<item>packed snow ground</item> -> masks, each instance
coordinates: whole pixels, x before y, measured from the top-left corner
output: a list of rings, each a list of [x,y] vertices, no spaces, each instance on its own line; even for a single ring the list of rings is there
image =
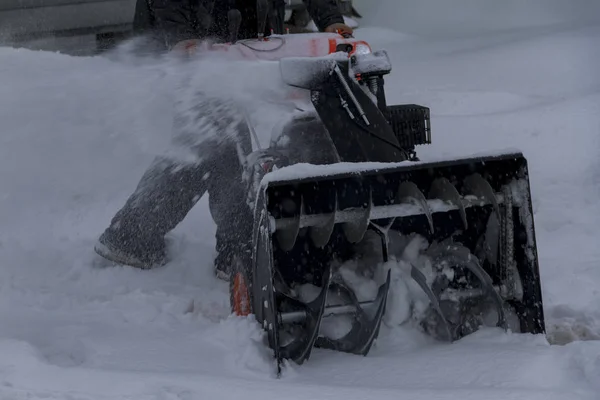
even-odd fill
[[[212,276],[213,227],[204,198],[172,235],[173,262],[165,268],[149,271],[100,267],[92,250],[94,241],[135,186],[150,161],[169,141],[176,69],[171,63],[76,57],[0,47],[0,307],[0,399],[95,399],[116,398],[139,399],[277,398],[298,399],[598,399],[600,391],[600,227],[600,164],[598,160],[600,120],[600,23],[591,21],[592,9],[563,18],[535,12],[511,25],[506,13],[500,13],[508,24],[492,24],[495,14],[488,9],[474,9],[471,21],[446,19],[446,25],[426,26],[427,15],[415,9],[398,9],[396,0],[381,1],[381,7],[370,12],[357,36],[388,50],[394,63],[393,75],[387,79],[390,103],[419,103],[431,107],[434,144],[419,150],[423,160],[461,156],[507,148],[520,148],[529,161],[548,337],[508,334],[490,328],[452,345],[435,343],[405,328],[384,329],[379,342],[367,358],[315,350],[310,362],[301,367],[290,365],[280,380],[274,379],[273,368],[257,327],[249,320],[228,318],[227,285]],[[408,22],[405,29],[393,26],[391,14]]]

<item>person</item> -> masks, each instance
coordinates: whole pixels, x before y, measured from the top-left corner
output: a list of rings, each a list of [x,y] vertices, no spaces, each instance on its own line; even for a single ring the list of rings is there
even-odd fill
[[[248,154],[251,147],[250,131],[245,121],[236,111],[214,98],[204,98],[193,109],[202,121],[201,128],[216,132],[235,131],[234,135],[217,134],[215,140],[203,140],[198,143],[185,139],[203,132],[186,132],[190,126],[189,116],[175,116],[174,127],[180,145],[185,145],[202,159],[198,163],[183,163],[168,156],[157,157],[143,175],[134,192],[112,219],[110,224],[98,239],[94,249],[98,254],[114,263],[145,269],[161,266],[168,262],[165,235],[177,226],[205,193],[209,193],[209,209],[216,226],[216,256],[214,260],[214,271],[218,278],[228,280],[232,262],[235,256],[246,262],[251,254],[252,221],[251,210],[246,203],[246,194],[242,176],[243,168],[238,153]],[[227,14],[231,7],[237,8],[242,15],[238,38],[256,38],[258,33],[256,0],[138,0],[134,21],[134,28],[137,34],[148,34],[164,45],[164,50],[170,51],[186,41],[208,39],[226,42],[229,36]],[[352,29],[345,25],[335,0],[305,0],[306,6],[320,31],[352,33]],[[283,30],[281,17],[274,28],[272,20],[267,23],[265,35]],[[285,5],[283,0],[272,0],[279,15],[283,15]]]
[[[219,39],[227,42],[229,32],[227,14],[230,8],[237,8],[242,13],[242,22],[239,32],[239,38],[254,38],[258,36],[257,0],[137,0],[134,16],[133,27],[134,32],[138,34],[153,33],[163,41],[168,49],[179,43],[191,39],[206,38]],[[335,33],[352,34],[352,28],[346,25],[336,0],[303,0],[310,16],[320,31]],[[266,28],[262,34],[267,35],[272,32],[280,34],[284,33],[284,26],[285,0],[266,0],[271,2],[278,16],[275,26],[271,26],[274,21],[268,17]]]

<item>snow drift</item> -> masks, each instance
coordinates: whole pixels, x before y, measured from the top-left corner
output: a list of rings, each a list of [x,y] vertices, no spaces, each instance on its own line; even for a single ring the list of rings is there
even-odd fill
[[[386,327],[370,356],[363,358],[318,350],[302,368],[291,364],[280,381],[274,380],[272,364],[258,328],[248,319],[230,318],[226,284],[212,277],[213,225],[204,198],[170,236],[174,262],[154,271],[98,267],[92,244],[133,189],[150,160],[169,146],[177,69],[162,61],[109,59],[105,57],[75,58],[59,54],[0,48],[0,353],[0,398],[146,399],[245,398],[402,399],[460,398],[469,399],[596,399],[600,388],[600,292],[599,203],[600,165],[598,158],[600,118],[599,23],[593,21],[599,14],[596,2],[527,2],[455,1],[451,9],[444,1],[399,2],[382,0],[369,10],[358,4],[367,15],[358,36],[388,50],[395,67],[387,81],[391,102],[414,102],[432,107],[433,145],[419,149],[423,159],[460,156],[518,147],[529,160],[548,337],[533,337],[485,330],[453,345],[437,344],[404,326]]]

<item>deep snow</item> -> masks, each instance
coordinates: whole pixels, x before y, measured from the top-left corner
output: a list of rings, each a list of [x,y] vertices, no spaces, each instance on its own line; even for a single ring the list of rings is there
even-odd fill
[[[287,367],[282,379],[275,381],[269,356],[252,321],[228,317],[227,285],[212,276],[213,227],[204,198],[172,234],[173,263],[153,271],[101,267],[92,250],[93,242],[131,192],[153,156],[164,150],[169,140],[177,65],[160,61],[72,57],[59,54],[0,48],[0,347],[0,398],[103,399],[307,398],[332,399],[598,399],[600,391],[600,254],[598,245],[600,164],[598,160],[600,120],[600,22],[593,19],[596,5],[584,0],[552,14],[547,2],[530,2],[528,15],[486,0],[470,6],[468,14],[438,12],[431,26],[426,9],[393,0],[381,1],[379,8],[369,11],[357,36],[389,51],[395,67],[387,85],[390,102],[422,103],[432,108],[433,144],[419,150],[424,160],[519,148],[529,160],[548,338],[506,334],[489,328],[450,346],[433,342],[406,328],[384,329],[375,349],[365,358],[317,350],[307,365]],[[446,6],[444,0],[428,0],[432,8]]]

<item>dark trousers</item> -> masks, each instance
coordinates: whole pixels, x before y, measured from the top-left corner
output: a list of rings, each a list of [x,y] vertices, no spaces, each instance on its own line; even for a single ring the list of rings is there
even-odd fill
[[[161,261],[165,255],[165,235],[179,224],[202,196],[208,192],[210,211],[217,226],[216,238],[217,244],[217,269],[226,270],[233,255],[248,256],[251,240],[252,220],[250,207],[246,204],[247,192],[242,177],[243,167],[240,161],[239,152],[247,154],[251,148],[249,132],[246,125],[240,124],[238,134],[216,140],[207,139],[193,149],[202,157],[200,163],[185,163],[178,160],[161,157],[156,159],[142,177],[136,189],[127,201],[123,208],[118,211],[103,235],[103,240],[110,243],[120,251],[151,264]]]

